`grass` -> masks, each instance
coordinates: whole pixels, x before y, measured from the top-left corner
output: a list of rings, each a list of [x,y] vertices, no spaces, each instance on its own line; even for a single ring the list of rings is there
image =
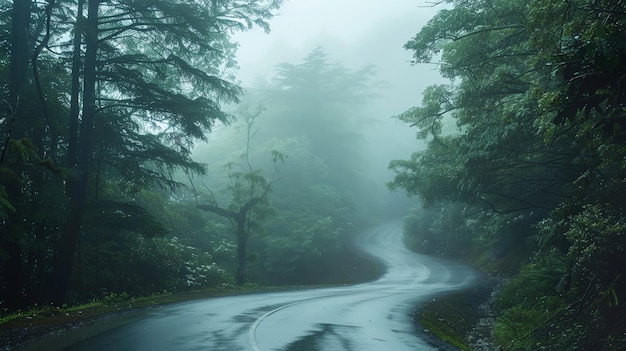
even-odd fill
[[[452,346],[460,350],[470,350],[470,346],[467,338],[480,318],[478,306],[488,298],[491,288],[484,286],[477,286],[473,288],[444,295],[420,306],[415,314],[416,322],[424,329],[431,334],[444,343]]]
[[[186,293],[176,294],[162,294],[136,298],[120,299],[113,301],[95,301],[88,303],[79,305],[58,307],[50,306],[35,306],[25,311],[20,311],[0,317],[0,328],[6,327],[8,324],[17,323],[21,320],[28,320],[30,324],[37,320],[48,319],[55,317],[57,318],[73,316],[88,315],[98,314],[102,312],[113,312],[128,308],[138,308],[164,304],[185,300],[196,295],[200,298],[204,296],[208,297],[220,294],[217,290],[209,290]]]

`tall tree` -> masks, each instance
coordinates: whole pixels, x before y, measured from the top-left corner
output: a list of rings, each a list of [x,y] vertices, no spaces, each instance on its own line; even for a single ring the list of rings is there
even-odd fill
[[[16,109],[20,93],[27,80],[28,62],[27,58],[30,57],[29,52],[29,43],[32,39],[30,34],[31,28],[31,13],[33,1],[28,0],[20,1],[15,0],[13,4],[11,19],[11,33],[10,48],[11,52],[10,56],[11,60],[10,65],[10,98],[9,103]]]
[[[232,197],[227,207],[221,207],[217,204],[217,200],[214,195],[211,204],[198,204],[197,207],[202,210],[212,212],[227,219],[232,225],[237,241],[237,264],[236,281],[239,286],[245,282],[245,276],[248,240],[253,231],[259,231],[260,227],[271,213],[268,196],[274,182],[273,177],[267,178],[261,174],[261,170],[253,168],[252,164],[253,156],[252,141],[257,131],[255,122],[264,109],[259,105],[254,111],[242,110],[241,115],[246,127],[246,145],[242,163],[229,163],[226,167],[229,180],[228,191]],[[272,151],[273,162],[276,167],[278,161],[284,161],[285,155],[277,151]]]
[[[85,23],[85,43],[86,49],[83,68],[84,76],[83,103],[80,134],[78,139],[79,151],[76,160],[76,170],[77,174],[68,184],[70,191],[70,210],[68,219],[58,244],[54,269],[52,302],[59,304],[65,302],[74,260],[74,254],[79,241],[81,224],[84,210],[87,203],[87,194],[89,185],[90,165],[93,149],[93,136],[96,108],[96,66],[98,47],[98,16],[100,0],[88,0],[88,14]]]
[[[223,103],[236,102],[241,91],[233,81],[235,45],[229,37],[234,31],[250,29],[255,24],[269,31],[268,21],[282,0],[156,1],[101,1],[95,0],[53,1],[46,2],[16,1],[3,3],[2,32],[3,67],[11,67],[10,74],[3,73],[3,114],[0,118],[3,146],[1,169],[0,207],[3,218],[14,216],[2,222],[2,287],[13,289],[16,300],[31,303],[47,300],[57,304],[66,302],[80,236],[95,228],[84,223],[85,214],[98,206],[98,201],[123,210],[124,204],[111,204],[144,187],[158,186],[170,189],[179,185],[171,175],[176,168],[203,174],[204,166],[190,159],[190,153],[195,141],[204,139],[217,120],[228,121],[229,115],[220,108]],[[117,183],[124,196],[115,197],[103,190],[111,183]],[[14,273],[29,284],[8,284],[4,273]],[[139,216],[141,211],[127,211],[126,215]],[[23,262],[23,266],[8,264],[7,257],[14,262]],[[42,290],[51,292],[50,296],[42,296]]]
[[[87,202],[97,200],[97,192],[89,194],[97,185],[93,177],[96,164],[108,167],[131,184],[158,184],[169,187],[177,185],[169,175],[172,169],[179,168],[202,173],[204,168],[190,159],[190,151],[195,139],[203,139],[216,120],[226,121],[229,116],[220,109],[220,103],[236,101],[240,91],[237,86],[220,76],[224,70],[232,66],[234,47],[229,41],[230,31],[250,28],[254,22],[267,30],[266,20],[279,5],[281,1],[199,1],[105,2],[89,0],[87,4],[87,19],[77,24],[78,29],[83,31],[85,52],[82,70],[83,75],[82,110],[79,127],[71,130],[78,133],[78,137],[70,135],[68,140],[74,140],[76,145],[69,145],[69,150],[76,150],[75,167],[76,174],[72,181],[71,213],[59,245],[54,281],[56,285],[54,303],[62,302],[66,296],[74,252],[78,243],[83,211]],[[98,139],[94,133],[95,129],[112,139]]]
[[[2,137],[2,148],[0,158],[0,179],[2,183],[0,193],[0,209],[3,219],[0,229],[2,235],[0,242],[2,280],[0,284],[6,305],[10,308],[23,307],[32,297],[29,293],[29,285],[37,285],[38,277],[30,275],[28,266],[32,261],[32,250],[24,249],[31,235],[36,235],[31,226],[34,222],[29,216],[35,213],[39,215],[37,199],[32,196],[43,187],[44,168],[36,166],[46,152],[39,148],[44,146],[45,134],[38,104],[29,103],[34,97],[31,72],[29,68],[30,58],[37,40],[37,30],[33,28],[31,17],[38,15],[40,10],[32,1],[13,1],[9,11],[9,2],[4,3],[7,7],[9,30],[5,32],[6,36],[4,41],[9,43],[9,47],[4,47],[9,71],[2,99],[2,110],[3,114],[0,118],[0,130]]]
[[[485,233],[491,233],[493,241],[516,237],[518,245],[509,248],[526,247],[524,257],[533,257],[500,296],[501,315],[495,331],[499,342],[510,349],[620,349],[625,343],[614,326],[623,324],[621,308],[615,303],[623,298],[623,264],[617,264],[624,243],[623,204],[623,173],[623,76],[623,6],[620,2],[586,1],[499,1],[459,0],[449,9],[441,10],[405,47],[414,51],[415,63],[428,62],[438,54],[442,74],[455,80],[455,85],[428,88],[422,104],[399,117],[421,130],[420,136],[429,140],[428,149],[414,154],[410,160],[393,161],[390,165],[398,174],[390,185],[424,197],[426,205],[444,207],[451,201],[465,205],[468,228],[485,240]],[[442,134],[442,122],[451,118],[459,128],[454,134]]]

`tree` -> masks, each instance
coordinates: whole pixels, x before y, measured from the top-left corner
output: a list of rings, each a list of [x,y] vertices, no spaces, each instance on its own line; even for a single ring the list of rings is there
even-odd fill
[[[262,223],[267,220],[270,213],[268,195],[274,182],[273,177],[267,178],[261,174],[261,170],[253,168],[252,163],[253,157],[252,140],[256,134],[255,127],[255,122],[264,109],[260,105],[253,111],[245,110],[240,113],[245,123],[246,131],[246,147],[243,155],[244,163],[229,163],[226,167],[229,183],[228,190],[231,196],[230,204],[226,207],[219,207],[214,195],[212,204],[198,204],[197,207],[202,210],[212,212],[227,219],[232,225],[237,241],[237,264],[236,283],[241,286],[245,281],[245,275],[248,240],[253,231],[258,231]],[[278,161],[284,162],[285,154],[276,151],[272,151],[273,162],[276,167]]]
[[[16,65],[12,73],[26,79],[7,78],[3,95],[34,103],[2,104],[12,111],[1,116],[3,144],[1,208],[10,218],[0,223],[3,233],[1,250],[10,252],[1,267],[21,276],[26,285],[1,283],[19,292],[12,307],[47,301],[59,304],[66,303],[81,236],[94,229],[96,222],[85,223],[90,208],[98,208],[98,204],[111,204],[144,188],[157,187],[172,189],[180,185],[173,177],[173,172],[180,168],[192,173],[204,173],[204,166],[190,159],[190,151],[196,141],[205,138],[217,120],[228,121],[229,115],[220,108],[225,102],[236,102],[242,90],[232,82],[235,46],[230,40],[230,33],[257,25],[269,31],[267,21],[280,4],[281,0],[223,1],[119,1],[107,2],[95,0],[53,1],[44,2],[15,1],[10,9],[5,1],[2,14],[13,15],[16,20],[6,17],[1,18],[3,59]],[[9,153],[11,147],[26,146],[29,139],[38,156],[29,159]],[[102,190],[112,183],[118,184],[124,196],[116,197]],[[8,157],[20,163],[6,165]],[[140,212],[131,212],[136,219],[141,220]],[[18,95],[17,83],[23,84]],[[40,291],[52,292],[44,297]]]
[[[33,2],[29,1],[13,1],[13,5],[11,15],[11,29],[10,52],[10,64],[9,99],[7,102],[13,109],[17,108],[19,97],[27,80],[28,62],[25,58],[30,57],[29,52],[29,42],[32,38],[28,35],[31,29],[30,21]]]
[[[68,146],[71,151],[69,163],[77,172],[70,185],[72,191],[70,216],[60,241],[54,279],[58,288],[54,300],[57,304],[64,299],[71,271],[73,253],[78,242],[84,207],[89,200],[89,192],[94,166],[100,164],[120,172],[130,184],[158,184],[171,187],[177,185],[167,174],[177,168],[202,173],[204,168],[190,159],[190,151],[195,139],[203,139],[216,120],[226,121],[228,117],[220,108],[221,102],[235,102],[240,91],[238,87],[219,76],[221,70],[232,66],[233,45],[228,42],[228,35],[232,30],[245,29],[256,23],[267,29],[266,20],[281,1],[238,1],[186,2],[182,1],[124,2],[107,3],[92,0],[87,2],[87,19],[77,24],[77,30],[84,30],[83,88],[82,113],[76,135],[69,136],[75,143]],[[115,138],[106,140],[92,137],[95,129]]]
[[[272,284],[316,284],[346,282],[356,275],[353,271],[335,269],[329,274],[330,267],[355,267],[355,257],[349,250],[350,234],[365,221],[363,208],[372,200],[371,188],[365,186],[368,174],[364,171],[367,158],[363,150],[362,125],[369,122],[366,107],[373,95],[371,83],[374,73],[371,65],[354,71],[331,61],[322,48],[316,48],[298,62],[277,65],[275,79],[247,91],[245,98],[253,105],[259,101],[265,108],[263,117],[257,120],[258,132],[254,133],[254,145],[259,155],[277,150],[289,156],[289,161],[280,167],[280,181],[271,186],[271,203],[276,213],[264,223],[262,235],[251,236],[248,248],[255,261],[248,268],[248,276],[258,282]],[[224,155],[239,155],[241,146],[236,145],[248,128],[221,129],[210,142],[196,150],[196,159],[211,164],[222,162]],[[271,174],[274,164],[270,158],[256,157],[254,166]],[[214,177],[210,180],[215,183],[218,177]]]
[[[626,298],[626,287],[623,257],[625,243],[623,218],[626,212],[623,199],[626,193],[623,180],[626,170],[624,97],[625,93],[626,66],[622,58],[626,52],[624,47],[626,15],[620,2],[602,1],[572,1],[565,5],[552,1],[532,6],[534,24],[557,34],[544,41],[534,38],[540,55],[547,60],[554,79],[540,94],[539,100],[543,107],[543,130],[551,138],[556,138],[565,130],[571,131],[572,139],[578,150],[577,157],[584,160],[584,167],[576,176],[574,190],[545,221],[540,224],[542,252],[556,247],[566,263],[563,278],[567,283],[563,289],[572,296],[567,302],[576,305],[576,315],[571,323],[551,328],[547,327],[532,335],[542,341],[576,345],[586,349],[623,349],[626,344],[618,329],[625,323],[623,305],[618,303]],[[571,333],[563,342],[557,335],[563,329],[584,326],[584,332]],[[548,21],[546,16],[557,16],[563,20],[556,23]],[[572,318],[573,312],[565,310],[562,319]],[[546,329],[551,336],[541,338]],[[577,298],[584,298],[577,304]]]
[[[9,68],[9,72],[2,72],[3,89],[2,94],[2,114],[0,118],[0,132],[2,136],[2,150],[0,158],[0,176],[3,219],[0,228],[2,235],[0,243],[2,278],[0,284],[6,305],[10,308],[24,307],[36,300],[42,287],[48,261],[48,247],[58,222],[64,196],[58,186],[63,180],[63,172],[52,161],[54,152],[51,148],[54,140],[53,133],[55,122],[64,113],[62,88],[65,84],[61,67],[46,55],[41,55],[41,49],[45,42],[54,1],[44,4],[26,1],[3,2],[3,13],[9,17],[3,17],[2,28],[3,43],[10,43],[2,46],[4,66]],[[56,208],[46,206],[51,198],[56,198]],[[37,74],[46,78],[39,80],[35,79]],[[47,93],[47,99],[40,98],[43,93]],[[38,240],[40,245],[30,245]],[[49,89],[54,84],[57,89]]]
[[[514,251],[524,247],[522,257],[532,257],[526,262],[518,260],[521,270],[499,296],[501,314],[495,329],[496,340],[506,348],[559,349],[623,349],[624,341],[613,326],[623,325],[622,310],[615,302],[623,298],[623,264],[617,263],[623,252],[623,181],[624,170],[623,109],[623,35],[624,18],[621,3],[598,1],[530,1],[526,2],[462,0],[454,2],[454,7],[440,11],[405,47],[414,51],[416,63],[427,62],[439,54],[442,75],[454,79],[455,85],[430,87],[425,93],[422,106],[411,109],[398,117],[420,129],[419,136],[429,141],[428,148],[413,155],[410,160],[392,161],[390,165],[398,174],[389,185],[423,197],[425,204],[439,209],[457,203],[463,204],[466,224],[480,240],[507,242]],[[445,119],[454,119],[459,129],[454,133],[441,133]],[[495,247],[486,246],[485,255]],[[514,292],[522,286],[522,294]]]
[[[277,149],[289,154],[290,162],[281,168],[281,181],[272,189],[272,203],[279,214],[267,223],[267,234],[256,242],[259,252],[259,268],[255,273],[263,280],[272,283],[325,283],[341,281],[338,277],[328,273],[329,267],[352,264],[353,257],[348,251],[348,235],[365,220],[363,208],[371,201],[371,189],[366,186],[368,177],[365,171],[369,156],[363,152],[365,143],[363,136],[364,125],[369,122],[367,107],[374,97],[372,80],[375,74],[373,65],[353,70],[331,60],[323,48],[316,47],[299,62],[285,62],[276,67],[274,78],[264,86],[259,87],[251,92],[251,98],[261,100],[266,107],[266,114],[260,122],[262,127],[257,138],[266,149]]]
[[[331,62],[323,48],[318,47],[313,50],[299,63],[282,63],[276,67],[276,76],[269,86],[261,90],[260,95],[268,109],[268,116],[265,122],[273,125],[271,131],[274,136],[305,138],[310,145],[312,157],[318,157],[327,167],[327,171],[318,175],[325,178],[319,180],[333,185],[346,192],[358,192],[360,172],[363,168],[364,156],[359,152],[362,141],[360,133],[360,124],[364,123],[364,107],[373,95],[371,91],[371,80],[375,72],[373,66],[368,66],[352,71],[340,64]]]
[[[571,157],[562,154],[550,155],[543,148],[542,136],[535,132],[533,127],[539,112],[535,99],[529,91],[542,84],[547,69],[531,64],[536,51],[529,47],[526,19],[524,15],[524,4],[500,3],[490,12],[476,10],[488,6],[480,1],[460,1],[453,10],[443,10],[414,38],[405,47],[414,50],[416,62],[426,62],[442,50],[442,75],[462,79],[457,86],[435,86],[425,90],[423,107],[410,110],[398,117],[420,129],[420,138],[432,137],[430,144],[433,149],[446,148],[453,150],[460,147],[455,171],[443,173],[454,178],[452,191],[462,195],[464,201],[470,201],[495,213],[548,210],[557,202],[560,187],[570,179],[567,173],[571,167],[573,173],[578,171],[578,165],[570,163]],[[459,134],[449,137],[455,140],[447,142],[440,137],[443,118],[453,118],[459,129]],[[568,147],[563,140],[554,140],[555,148]],[[392,163],[391,167],[401,172],[400,164]],[[494,12],[499,18],[498,23],[493,23]],[[444,193],[431,187],[438,194]]]

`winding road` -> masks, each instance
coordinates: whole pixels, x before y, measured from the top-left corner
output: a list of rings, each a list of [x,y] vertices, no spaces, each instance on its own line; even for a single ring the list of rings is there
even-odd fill
[[[393,221],[362,233],[359,245],[361,249],[378,258],[387,268],[386,273],[376,281],[353,286],[253,294],[206,299],[145,310],[141,314],[99,323],[93,326],[61,334],[44,341],[46,350],[250,350],[256,351],[369,350],[436,350],[417,336],[409,315],[416,305],[442,292],[459,289],[471,285],[476,276],[470,268],[456,263],[413,253],[403,246],[401,223]]]

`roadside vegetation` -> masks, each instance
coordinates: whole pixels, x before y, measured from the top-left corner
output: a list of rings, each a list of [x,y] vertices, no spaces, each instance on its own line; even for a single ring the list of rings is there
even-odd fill
[[[424,92],[422,104],[397,117],[418,130],[417,136],[427,142],[427,149],[413,153],[410,159],[391,161],[390,166],[397,174],[389,186],[419,197],[421,205],[410,211],[405,222],[406,240],[416,251],[465,260],[506,281],[493,298],[494,322],[491,342],[502,350],[620,350],[626,348],[625,320],[626,276],[624,254],[626,239],[626,162],[626,60],[626,8],[621,1],[513,1],[451,0],[452,7],[441,10],[405,47],[414,52],[415,63],[436,63],[451,84],[432,86]],[[423,322],[433,324],[427,315]]]

